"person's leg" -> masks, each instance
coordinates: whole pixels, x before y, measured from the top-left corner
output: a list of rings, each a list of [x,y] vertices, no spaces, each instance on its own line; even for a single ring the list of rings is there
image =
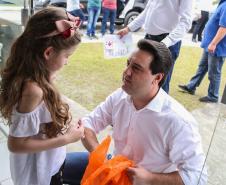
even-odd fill
[[[116,14],[116,10],[110,10],[110,33],[113,34],[114,33],[115,25]]]
[[[92,34],[91,32],[92,36],[95,36],[96,37],[95,33],[96,25],[98,19],[100,14],[101,8],[99,7],[95,7],[94,15],[92,27]]]
[[[109,9],[103,7],[102,9],[103,15],[102,23],[101,28],[101,34],[104,35],[106,31],[108,16],[109,18],[109,13],[110,13]]]
[[[92,8],[88,8],[88,16],[87,31],[87,35],[90,36],[91,36],[92,32],[92,27],[94,19],[94,9]]]
[[[69,12],[69,13],[76,17],[79,17],[82,22],[83,20],[84,22],[85,18],[84,14],[81,9],[77,9],[75,10]]]
[[[85,16],[83,11],[81,10],[83,9],[78,9],[78,14],[82,22],[86,21],[85,20]]]
[[[56,174],[53,176],[52,176],[51,180],[50,185],[63,185],[62,178],[61,180],[61,175],[58,173]]]
[[[74,185],[80,185],[80,182],[82,178],[85,171],[86,167],[88,163],[88,159],[89,153],[87,152],[75,152],[73,153],[68,153],[66,157],[65,164],[63,172],[63,181],[65,184]]]
[[[198,37],[198,41],[201,41],[202,39],[202,33],[206,23],[208,22],[209,13],[206,11],[201,11],[201,19],[199,24]]]
[[[217,57],[212,55],[213,54],[208,54],[208,78],[210,82],[208,90],[208,98],[209,98],[214,101],[218,101],[219,95],[219,90],[221,78],[221,72],[224,61],[225,60],[221,57]]]
[[[195,42],[197,41],[196,38],[199,31],[202,19],[202,17],[199,19],[198,19],[196,24],[195,25],[193,30],[192,41]]]
[[[74,11],[69,11],[70,14],[76,17],[78,17],[77,10],[72,10]]]
[[[187,88],[194,91],[196,90],[196,87],[198,87],[203,79],[208,70],[208,51],[207,53],[204,49],[203,52],[197,71],[196,72],[196,73],[191,79],[187,85]]]
[[[168,93],[169,93],[169,86],[171,78],[173,71],[174,65],[176,60],[179,55],[181,45],[181,41],[178,42],[174,45],[169,47],[170,52],[171,52],[173,63],[173,65],[172,65],[170,70],[168,74],[162,87],[165,92]]]

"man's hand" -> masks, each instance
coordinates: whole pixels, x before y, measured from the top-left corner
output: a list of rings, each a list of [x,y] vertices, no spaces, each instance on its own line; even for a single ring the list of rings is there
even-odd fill
[[[130,167],[129,169],[128,167],[127,173],[128,171],[128,175],[131,181],[136,184],[149,185],[151,185],[151,181],[152,173],[145,169],[141,167]]]
[[[208,52],[210,53],[214,53],[216,48],[216,44],[210,43],[208,46]]]
[[[129,33],[129,31],[130,31],[128,27],[126,27],[122,29],[117,32],[118,36],[119,34],[121,39],[124,35],[125,35]]]

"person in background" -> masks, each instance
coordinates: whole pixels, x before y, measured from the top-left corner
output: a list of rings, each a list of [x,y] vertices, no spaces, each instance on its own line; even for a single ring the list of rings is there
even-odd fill
[[[192,41],[194,42],[201,41],[202,39],[202,34],[205,26],[209,18],[209,16],[213,9],[213,0],[199,0],[198,5],[197,4],[199,11],[200,9],[201,14],[201,18],[198,19],[197,23],[194,28],[192,37]],[[197,37],[198,35],[198,39],[197,41]]]
[[[170,49],[173,60],[173,64],[162,88],[168,93],[169,91],[169,86],[173,70],[174,64],[176,60],[179,55],[181,44],[181,40],[185,34],[189,31],[192,21],[192,0],[176,0],[178,1],[172,0],[149,0],[145,8],[139,16],[123,29],[118,32],[119,35],[123,36],[129,32],[134,31],[144,26],[144,30],[146,34],[144,38],[164,43]]]
[[[10,55],[7,60],[6,64],[1,73],[0,92],[0,110],[1,114],[8,122],[9,126],[8,147],[10,151],[10,166],[11,174],[14,185],[63,185],[63,180],[62,173],[67,166],[67,162],[73,154],[67,155],[65,145],[80,140],[84,135],[84,127],[73,121],[70,113],[68,104],[63,101],[53,82],[57,72],[68,62],[68,58],[75,50],[81,41],[80,37],[75,26],[76,18],[68,20],[67,12],[61,8],[52,7],[43,9],[32,16],[29,20],[22,35],[20,35],[14,43],[11,49]]]
[[[85,20],[85,16],[82,10],[83,8],[84,10],[84,6],[80,3],[80,0],[67,0],[67,6],[66,10],[71,14],[76,17],[79,17],[81,21],[81,25]]]
[[[104,36],[106,32],[108,18],[110,21],[110,26],[109,31],[110,29],[110,34],[113,34],[114,32],[115,26],[115,22],[117,7],[117,0],[103,0],[102,3],[102,8],[103,16],[101,28],[101,32],[102,36]]]
[[[191,78],[190,82],[186,85],[179,85],[179,88],[185,92],[194,95],[196,89],[202,81],[206,73],[208,72],[209,85],[208,90],[207,96],[201,97],[198,101],[205,102],[218,102],[219,96],[219,90],[221,79],[221,72],[222,68],[226,55],[226,0],[221,0],[216,10],[207,23],[204,32],[204,36],[201,45],[203,49],[203,53],[197,70],[195,75]]]
[[[96,35],[96,24],[100,14],[101,8],[101,0],[88,0],[87,11],[88,11],[88,15],[87,32],[87,37],[90,39],[98,39],[98,37]]]

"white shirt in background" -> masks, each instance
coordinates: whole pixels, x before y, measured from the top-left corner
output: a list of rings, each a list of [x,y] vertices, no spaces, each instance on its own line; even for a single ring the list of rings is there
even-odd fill
[[[167,47],[171,46],[175,44],[182,39],[184,35],[188,32],[191,26],[192,20],[192,0],[149,0],[147,5],[144,10],[135,20],[131,22],[128,26],[131,31],[134,31],[139,28],[143,26],[146,33],[153,35],[158,35],[166,33],[170,33],[162,42],[166,44]]]
[[[83,119],[84,126],[93,130],[97,133],[99,132],[109,125],[112,125],[115,148],[114,155],[121,154],[132,160],[137,164],[152,172],[161,173],[168,173],[178,171],[185,185],[197,185],[198,180],[203,166],[205,157],[202,148],[201,139],[198,130],[196,121],[188,111],[181,105],[167,94],[161,89],[153,100],[141,110],[136,110],[131,100],[129,95],[125,93],[122,89],[118,89],[108,97],[105,102],[101,103],[96,109]],[[204,185],[207,180],[207,173],[204,171],[199,185]]]
[[[80,3],[80,0],[67,0],[67,9],[66,7],[67,11],[71,12],[69,11],[71,11],[75,10],[80,9],[80,5],[79,7]]]

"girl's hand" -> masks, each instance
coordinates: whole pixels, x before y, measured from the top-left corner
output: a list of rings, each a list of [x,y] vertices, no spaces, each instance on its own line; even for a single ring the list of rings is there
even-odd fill
[[[68,129],[66,133],[65,134],[66,140],[67,138],[68,143],[72,143],[77,141],[84,137],[84,128],[82,124],[76,124],[78,125],[72,124],[71,124]]]

